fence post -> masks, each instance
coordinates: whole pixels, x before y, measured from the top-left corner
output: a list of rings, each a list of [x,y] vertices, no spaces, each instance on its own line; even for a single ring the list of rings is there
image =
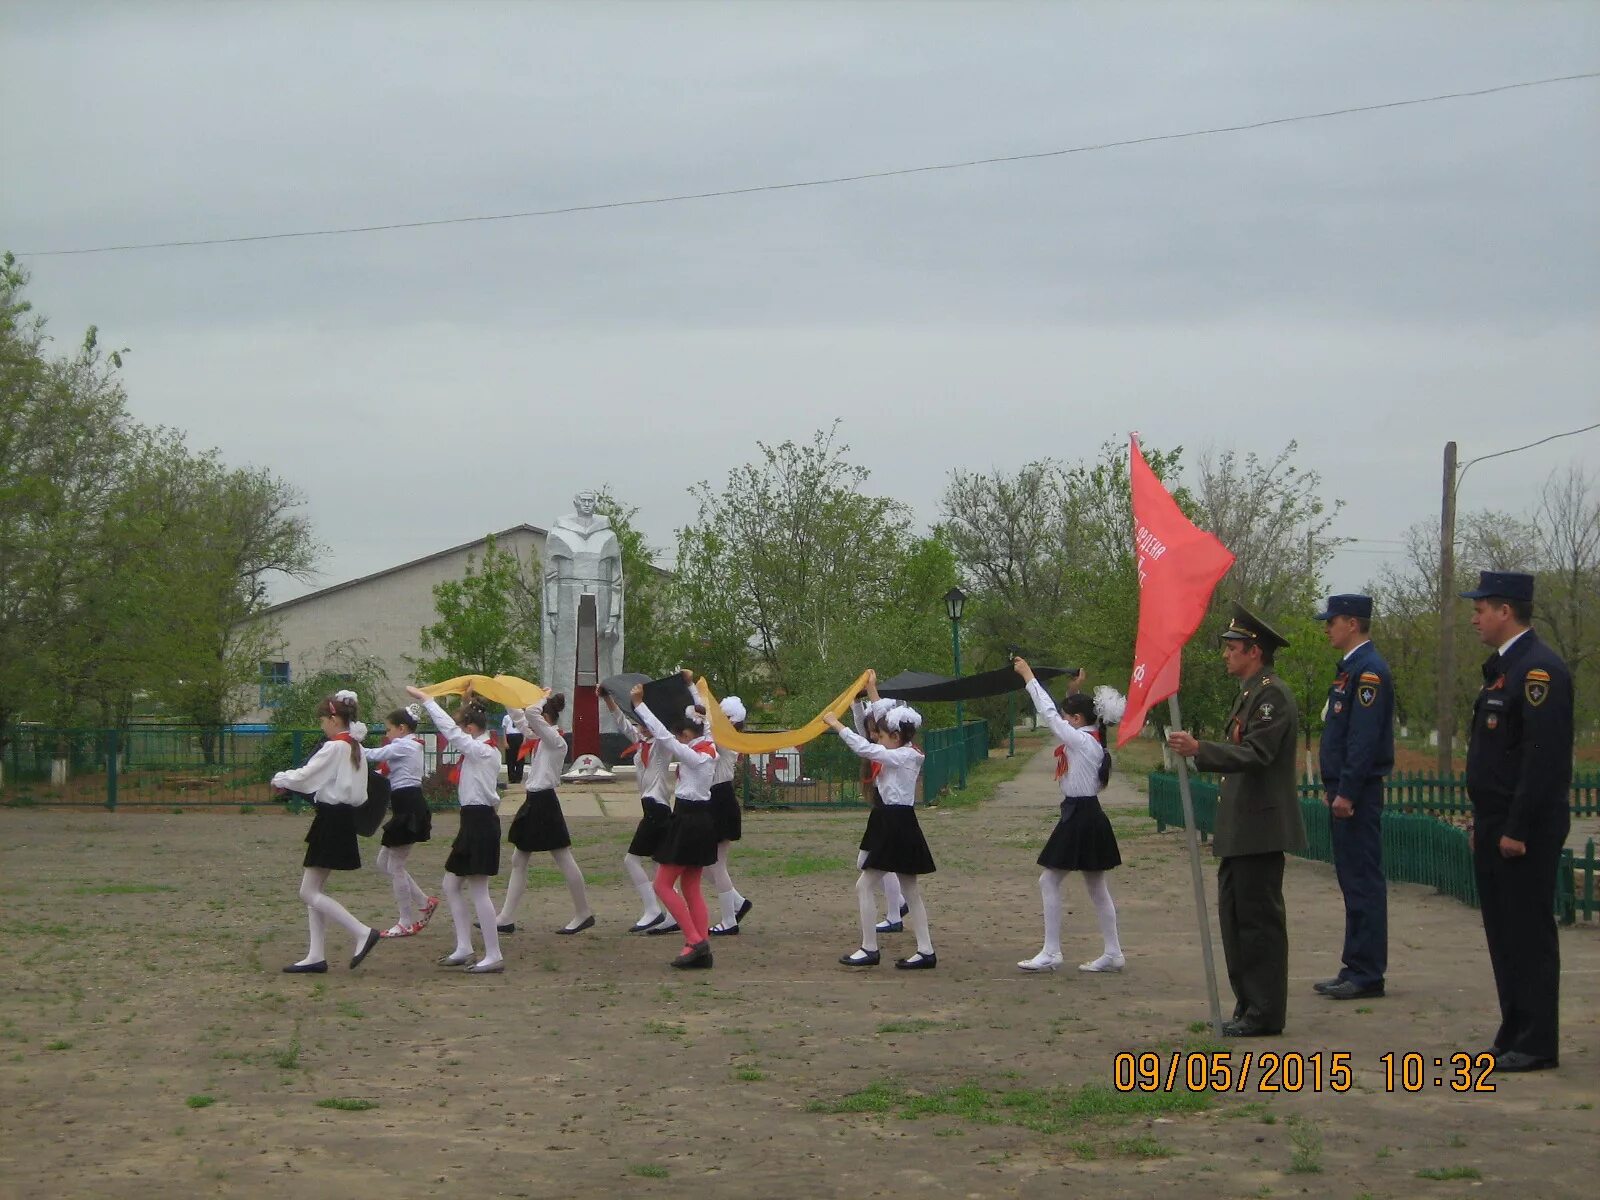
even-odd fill
[[[114,728],[107,732],[107,789],[106,806],[109,811],[116,811],[118,796],[118,775],[119,741],[118,730]]]

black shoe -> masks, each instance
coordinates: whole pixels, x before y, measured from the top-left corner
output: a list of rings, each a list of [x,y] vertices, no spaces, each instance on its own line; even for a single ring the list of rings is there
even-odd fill
[[[900,915],[902,919],[909,914],[909,905],[903,902],[900,908]]]
[[[1313,984],[1313,992],[1320,994],[1327,994],[1332,990],[1342,985],[1345,981],[1345,977],[1340,976],[1328,979]]]
[[[665,913],[658,913],[655,917],[647,921],[631,926],[628,932],[634,934],[647,932],[652,930],[666,919]]]
[[[375,929],[371,929],[368,936],[360,950],[353,955],[350,961],[350,969],[356,969],[381,939],[379,931]]]
[[[843,965],[854,967],[863,967],[880,965],[881,957],[880,952],[876,950],[868,951],[863,948],[840,957],[838,961]],[[865,957],[854,957],[859,954]]]
[[[906,970],[923,970],[934,969],[938,963],[936,954],[923,954],[919,951],[916,955],[896,961],[894,965],[897,969]]]
[[[740,928],[737,923],[727,927],[720,925],[714,926],[708,931],[711,936],[721,937],[728,936],[737,936],[740,932]]]
[[[298,963],[289,965],[282,968],[283,973],[297,974],[302,973],[313,973],[322,974],[328,971],[327,962],[326,960],[303,964]]]
[[[1380,997],[1384,996],[1385,992],[1383,983],[1366,986],[1358,984],[1352,980],[1346,979],[1335,986],[1323,990],[1322,994],[1334,1000],[1350,1000]]]
[[[742,902],[736,913],[735,921],[742,921],[749,913],[753,908],[753,902],[746,897]]]
[[[892,933],[900,933],[904,931],[904,925],[902,921],[885,921],[878,922],[875,928],[879,934]]]
[[[1505,1050],[1495,1056],[1495,1068],[1496,1072],[1519,1073],[1558,1068],[1558,1059],[1539,1057],[1513,1050]]]
[[[513,922],[504,924],[496,924],[496,931],[500,934],[513,934],[516,930],[516,924]],[[481,930],[482,928],[481,924],[474,922],[474,928]]]
[[[712,964],[712,955],[709,941],[702,941],[688,948],[670,963],[673,968],[686,969],[709,968]]]
[[[571,928],[565,927],[558,928],[555,933],[559,935],[574,935],[595,926],[595,917],[591,914],[582,921],[576,926]]]
[[[1223,1037],[1249,1038],[1281,1035],[1282,1028],[1274,1029],[1258,1021],[1246,1017],[1223,1023],[1222,1031]]]
[[[646,930],[646,936],[676,935],[681,933],[681,927],[674,922],[670,925],[664,924],[658,924]]]

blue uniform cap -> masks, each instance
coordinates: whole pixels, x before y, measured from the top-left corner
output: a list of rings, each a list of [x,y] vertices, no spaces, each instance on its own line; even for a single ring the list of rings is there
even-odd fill
[[[1478,586],[1475,590],[1459,593],[1462,598],[1474,600],[1490,598],[1531,602],[1534,598],[1534,577],[1530,574],[1490,571],[1481,571]]]
[[[1317,614],[1314,619],[1320,621],[1326,621],[1341,615],[1364,619],[1371,619],[1373,604],[1371,597],[1359,594],[1340,594],[1329,597],[1324,611]]]

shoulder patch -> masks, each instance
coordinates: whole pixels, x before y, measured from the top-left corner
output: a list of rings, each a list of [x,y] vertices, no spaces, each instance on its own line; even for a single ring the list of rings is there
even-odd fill
[[[1549,672],[1538,668],[1527,671],[1526,680],[1549,683],[1551,679]]]
[[[1529,705],[1536,707],[1540,706],[1548,697],[1550,690],[1550,684],[1548,674],[1543,672],[1529,672],[1524,684],[1524,696]],[[1543,679],[1536,679],[1535,674],[1545,675]]]
[[[1382,678],[1379,674],[1369,671],[1363,671],[1359,678],[1361,682],[1370,682],[1376,684],[1382,684]]]

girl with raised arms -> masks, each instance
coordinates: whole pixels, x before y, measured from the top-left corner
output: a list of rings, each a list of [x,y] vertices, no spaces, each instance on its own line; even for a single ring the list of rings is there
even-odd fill
[[[397,907],[398,922],[380,936],[390,938],[413,936],[426,926],[440,902],[437,898],[428,896],[409,873],[408,860],[413,846],[431,839],[431,816],[421,788],[424,768],[423,744],[415,737],[420,709],[402,708],[391,712],[386,719],[386,742],[380,747],[363,749],[364,759],[389,777],[391,818],[383,827],[375,868],[390,879]]]

